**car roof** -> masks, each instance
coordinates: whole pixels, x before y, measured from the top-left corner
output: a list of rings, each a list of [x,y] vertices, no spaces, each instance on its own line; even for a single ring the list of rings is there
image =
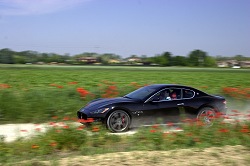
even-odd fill
[[[186,88],[196,89],[188,86],[176,84],[153,84],[151,85],[147,85],[151,87],[156,87],[160,89],[162,88],[173,87]]]
[[[195,88],[188,86],[177,84],[152,84],[147,86],[151,87],[156,88],[159,90],[166,88],[174,88],[172,87],[177,88],[184,88],[196,91],[197,92],[198,92],[203,95],[208,95],[207,93]]]

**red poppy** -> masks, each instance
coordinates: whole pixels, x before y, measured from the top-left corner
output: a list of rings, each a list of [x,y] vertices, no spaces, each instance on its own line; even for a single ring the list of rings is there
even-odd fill
[[[153,129],[150,130],[151,133],[155,133],[157,131]]]
[[[74,117],[75,118],[71,118],[72,121],[77,121],[78,119]]]
[[[151,127],[155,129],[156,129],[160,126],[156,124]]]
[[[95,126],[92,128],[93,133],[94,132],[98,132],[100,130],[99,127]]]
[[[66,124],[63,122],[59,122],[59,126],[60,125],[62,126]]]
[[[4,89],[11,88],[11,86],[7,84],[0,84],[0,88]]]
[[[240,131],[240,132],[245,133],[250,133],[249,126],[247,125],[243,125],[241,130]]]
[[[76,129],[79,130],[83,130],[85,126],[81,125],[83,126],[80,126]]]
[[[25,129],[23,129],[19,131],[23,132],[27,132],[29,131]]]
[[[107,87],[106,87],[103,89],[100,90],[103,91],[102,97],[105,98],[109,98],[116,97],[119,93],[116,86],[112,83],[110,83],[111,84],[113,85],[108,85],[110,84],[109,83],[105,83],[108,84]]]
[[[185,134],[190,137],[193,135],[193,134],[189,132],[190,133]]]
[[[53,147],[57,146],[57,143],[55,142],[53,142],[49,144],[51,145],[49,146]]]
[[[56,130],[56,133],[61,133],[63,131],[61,130]]]
[[[199,138],[193,138],[193,141],[196,142],[201,142]]]
[[[174,129],[176,130],[183,130],[179,127],[178,127],[176,128]]]
[[[168,122],[167,125],[168,126],[173,126],[173,123],[172,122]]]
[[[248,129],[249,128],[248,125],[243,125],[242,128],[244,129]]]
[[[238,113],[240,112],[236,110],[232,110],[232,112]]]
[[[165,132],[164,131],[163,136],[166,136],[170,134],[170,132]]]
[[[74,82],[70,82],[67,84],[72,85],[77,84],[79,83],[75,81]]]
[[[204,126],[205,125],[202,121],[198,120],[197,119],[196,125],[199,126]]]
[[[58,117],[57,116],[53,116],[52,119],[58,119]]]
[[[193,119],[187,118],[183,120],[182,121],[182,122],[187,123],[189,125],[193,125],[194,123],[195,121],[196,123],[196,119]]]
[[[54,126],[57,124],[54,122],[49,122],[49,125]]]
[[[227,129],[220,129],[219,132],[224,133],[226,133],[230,131]]]
[[[246,128],[242,128],[240,131],[240,132],[245,133],[249,133],[250,131],[250,130]]]
[[[70,126],[66,125],[62,127],[65,129],[68,129],[69,127]]]
[[[207,86],[202,86],[200,88],[208,89],[207,88],[209,87]]]
[[[216,113],[215,117],[217,118],[221,118],[224,114],[225,113],[217,112]]]
[[[78,119],[78,122],[83,123],[90,123],[94,122],[94,119],[92,118],[88,118],[87,120],[83,119]]]
[[[88,91],[83,88],[78,88],[76,89],[79,94],[80,92],[81,97],[85,97],[89,94],[90,94]]]
[[[66,121],[70,120],[70,118],[68,117],[64,117],[63,120]]]
[[[39,146],[34,144],[30,147],[33,149],[35,149],[39,148]]]
[[[39,132],[41,131],[41,128],[36,128],[35,130]]]

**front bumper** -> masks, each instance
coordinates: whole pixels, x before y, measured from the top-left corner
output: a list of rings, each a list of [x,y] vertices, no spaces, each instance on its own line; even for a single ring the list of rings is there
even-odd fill
[[[83,124],[87,123],[98,122],[102,121],[102,118],[98,117],[90,117],[86,114],[82,112],[78,111],[77,113],[78,121],[79,122]]]

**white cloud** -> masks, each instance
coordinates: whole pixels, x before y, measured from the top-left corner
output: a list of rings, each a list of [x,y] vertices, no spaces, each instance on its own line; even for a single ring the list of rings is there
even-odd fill
[[[78,5],[90,0],[0,0],[0,15],[26,15],[43,14],[56,12],[61,10],[65,10],[67,9]]]

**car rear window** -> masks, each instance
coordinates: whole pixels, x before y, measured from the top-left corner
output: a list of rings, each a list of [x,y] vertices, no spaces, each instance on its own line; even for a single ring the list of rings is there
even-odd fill
[[[195,94],[193,90],[184,89],[183,92],[183,98],[186,99],[193,98]]]

